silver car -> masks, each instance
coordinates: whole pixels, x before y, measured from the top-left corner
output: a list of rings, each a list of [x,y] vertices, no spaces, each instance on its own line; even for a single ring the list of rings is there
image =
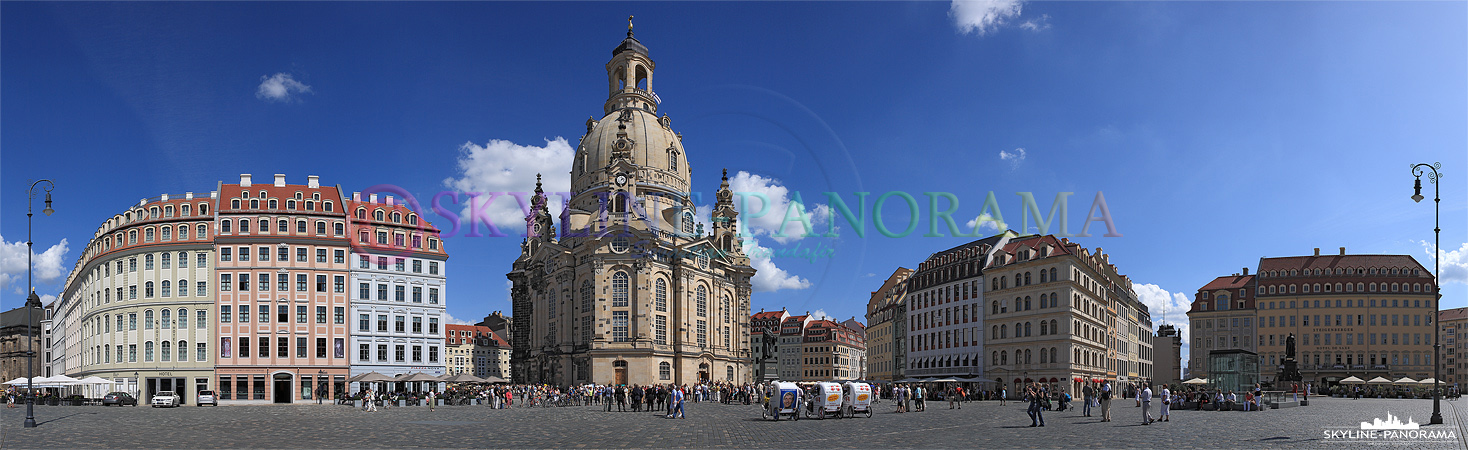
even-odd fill
[[[159,391],[152,398],[150,404],[153,407],[176,407],[180,405],[180,400],[177,394],[173,391]]]
[[[196,397],[196,406],[203,406],[207,404],[211,406],[218,406],[217,401],[217,397],[214,391],[210,390],[200,390]]]

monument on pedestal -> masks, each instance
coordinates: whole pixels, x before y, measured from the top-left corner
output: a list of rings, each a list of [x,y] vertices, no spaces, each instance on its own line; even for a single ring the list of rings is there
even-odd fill
[[[1276,377],[1276,381],[1282,389],[1287,389],[1293,391],[1303,379],[1301,374],[1298,369],[1298,364],[1295,358],[1295,353],[1296,337],[1291,333],[1285,340],[1285,356],[1282,362],[1280,371]],[[1302,399],[1300,403],[1301,406],[1308,406],[1308,400]]]

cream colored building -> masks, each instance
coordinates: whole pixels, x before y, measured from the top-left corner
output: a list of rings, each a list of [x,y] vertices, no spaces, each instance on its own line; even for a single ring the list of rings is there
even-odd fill
[[[606,65],[609,91],[602,120],[589,119],[570,168],[573,194],[557,230],[539,183],[527,221],[527,237],[508,277],[512,281],[514,381],[557,384],[604,383],[628,384],[689,383],[705,380],[744,382],[752,379],[748,321],[753,269],[743,251],[727,176],[717,193],[709,231],[695,221],[695,204],[687,195],[693,188],[691,167],[680,136],[667,115],[656,115],[660,100],[651,87],[655,66],[646,49],[629,31]]]
[[[1072,393],[1079,392],[1082,380],[1101,379],[1123,384],[1144,381],[1150,377],[1151,320],[1146,307],[1138,301],[1128,278],[1120,274],[1100,248],[1093,252],[1065,239],[1048,235],[1017,237],[1001,246],[990,258],[984,271],[986,311],[986,375],[1015,392],[1014,386],[1032,381],[1045,383]]]
[[[866,370],[868,379],[894,381],[903,379],[903,357],[906,353],[902,338],[906,337],[906,310],[905,306],[906,292],[906,281],[913,271],[899,266],[883,283],[879,289],[872,292],[867,307],[866,318],[868,322],[867,333]]]
[[[450,325],[446,327],[447,358],[446,362],[448,374],[469,374],[480,378],[495,377],[510,379],[510,349],[508,343],[486,326]]]
[[[197,390],[213,389],[215,293],[211,282],[215,260],[213,241],[214,198],[187,193],[181,197],[162,196],[144,200],[105,221],[90,240],[67,279],[62,295],[49,307],[53,312],[51,353],[56,359],[51,363],[56,373],[78,378],[94,376],[114,381],[105,389],[133,392],[145,403],[156,392],[168,390],[179,392],[186,403],[191,403]]]

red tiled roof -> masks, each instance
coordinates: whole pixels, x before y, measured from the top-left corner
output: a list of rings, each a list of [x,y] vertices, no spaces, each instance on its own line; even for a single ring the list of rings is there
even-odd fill
[[[1468,320],[1468,307],[1463,308],[1458,308],[1439,311],[1439,321]]]
[[[361,201],[349,199],[345,201],[347,213],[354,226],[363,225],[377,225],[407,228],[417,228],[432,233],[440,231],[421,215],[399,202],[390,205],[384,202]],[[377,209],[385,209],[384,221],[375,221],[372,212]],[[395,223],[390,220],[391,212],[400,212],[403,216],[403,222]],[[358,219],[355,213],[359,207],[366,209],[366,219]],[[408,215],[416,215],[418,219],[418,225],[412,225],[407,222]]]
[[[754,320],[771,319],[778,318],[784,311],[767,311],[763,312],[755,313],[750,316],[750,320]]]
[[[294,213],[302,213],[324,215],[336,215],[345,216],[345,205],[338,189],[334,186],[321,185],[317,188],[311,188],[307,185],[295,185],[289,184],[279,187],[269,183],[261,184],[252,182],[251,186],[243,187],[238,184],[220,184],[219,203],[216,208],[221,213],[233,213],[274,211],[279,212],[287,211],[284,202],[295,197],[295,193],[300,192],[302,196],[300,202],[312,200],[312,193],[320,193],[320,202],[331,201],[335,205],[332,211],[324,211],[324,207],[318,205],[315,211],[307,211],[303,205],[298,205]],[[260,209],[249,209],[247,199],[241,198],[244,191],[251,193],[250,199],[259,199],[264,200],[272,198],[278,199],[280,203],[275,210],[266,209],[263,204]],[[231,200],[239,198],[243,201],[240,209],[231,209]],[[259,191],[265,191],[266,197],[259,196]]]
[[[1200,289],[1200,291],[1207,291],[1223,289],[1236,289],[1246,287],[1253,281],[1255,275],[1232,275],[1217,278]]]
[[[1430,273],[1410,255],[1382,255],[1360,254],[1354,255],[1324,254],[1319,256],[1304,256],[1261,258],[1258,269],[1260,273],[1276,270],[1299,270],[1312,269],[1359,268],[1363,269],[1378,268],[1392,268],[1419,269],[1420,276],[1431,277]]]

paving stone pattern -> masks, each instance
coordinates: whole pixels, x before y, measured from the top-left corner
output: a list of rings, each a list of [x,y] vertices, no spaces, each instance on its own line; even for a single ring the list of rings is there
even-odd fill
[[[1023,404],[973,401],[953,411],[944,403],[929,403],[928,411],[897,414],[890,403],[878,404],[879,412],[871,418],[783,421],[762,421],[757,406],[688,403],[686,419],[666,419],[654,412],[605,412],[598,406],[494,410],[481,406],[439,407],[432,412],[420,407],[394,408],[370,414],[348,406],[284,405],[158,408],[144,407],[36,407],[39,428],[23,429],[24,408],[4,409],[0,416],[0,448],[545,448],[1208,448],[1465,448],[1463,428],[1458,416],[1459,402],[1442,402],[1446,424],[1423,429],[1453,431],[1454,440],[1438,442],[1325,439],[1323,430],[1359,430],[1359,423],[1392,414],[1426,424],[1432,408],[1430,400],[1361,399],[1313,399],[1312,406],[1255,412],[1174,411],[1172,421],[1142,426],[1139,409],[1130,401],[1118,400],[1110,423],[1080,416],[1079,410],[1046,413],[1046,428],[1031,428]]]

